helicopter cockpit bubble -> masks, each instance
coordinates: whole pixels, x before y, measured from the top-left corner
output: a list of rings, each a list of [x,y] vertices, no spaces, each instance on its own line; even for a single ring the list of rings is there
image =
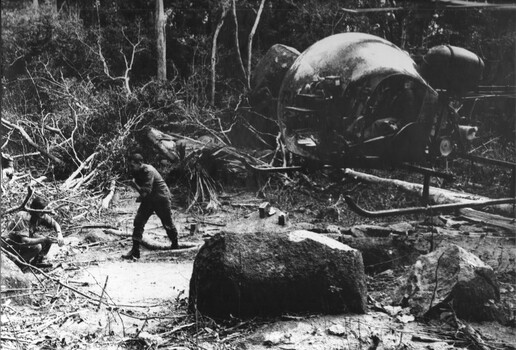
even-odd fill
[[[437,108],[437,94],[420,75],[414,61],[403,51],[388,41],[370,34],[356,33],[343,33],[330,36],[315,43],[301,54],[286,73],[280,90],[277,110],[280,126],[288,149],[295,154],[327,163],[341,163],[347,159],[360,156],[373,157],[395,161],[424,157],[426,144],[429,139]],[[407,147],[412,150],[394,149],[392,138],[403,130],[396,145],[405,145],[400,138],[409,136],[407,140],[422,139],[417,143]],[[403,129],[409,123],[418,123],[426,126]]]

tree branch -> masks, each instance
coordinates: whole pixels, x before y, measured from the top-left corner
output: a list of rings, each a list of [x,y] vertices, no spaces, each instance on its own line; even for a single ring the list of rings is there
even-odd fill
[[[238,30],[239,32],[238,19],[236,9],[236,1],[232,0],[232,9],[235,26],[235,31],[234,35],[235,41],[235,48],[239,65],[239,67],[242,73],[244,80],[247,80],[247,76],[244,67],[241,55],[240,48]]]
[[[45,156],[53,162],[62,167],[64,167],[65,166],[65,162],[46,151],[45,149],[32,140],[32,139],[28,133],[20,126],[7,121],[8,120],[2,119],[1,118],[1,123],[9,127],[17,130],[22,136],[30,145],[38,150],[41,154]]]
[[[216,88],[215,90],[216,76],[216,66],[217,46],[217,42],[218,36],[223,25],[229,6],[227,1],[222,1],[222,12],[221,17],[218,23],[213,36],[212,44],[211,67],[211,71],[212,75],[211,80],[211,104],[214,105],[215,103],[215,94]]]
[[[248,76],[247,86],[250,90],[251,82],[251,70],[252,48],[252,44],[253,38],[257,29],[265,3],[265,0],[261,0],[260,6],[254,23],[251,31],[249,35],[248,44],[248,68],[247,66]]]

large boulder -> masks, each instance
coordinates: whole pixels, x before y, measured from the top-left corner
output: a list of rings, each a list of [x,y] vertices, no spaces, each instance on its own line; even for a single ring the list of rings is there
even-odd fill
[[[366,312],[366,289],[363,263],[360,252],[337,241],[310,231],[297,230],[289,232],[273,232],[261,233],[253,232],[237,233],[226,232],[218,234],[207,241],[200,250],[195,260],[190,285],[189,305],[191,311],[196,311],[214,318],[266,316],[272,316],[284,313],[297,313],[314,312],[332,314],[349,312],[362,313]]]
[[[500,294],[497,280],[492,268],[484,263],[476,256],[456,245],[452,244],[443,247],[431,253],[420,257],[403,278],[400,288],[396,291],[393,299],[396,303],[409,305],[415,315],[431,317],[438,314],[441,309],[451,306],[459,318],[474,321],[487,321],[496,320],[501,322],[505,321],[503,309],[500,305]]]
[[[0,254],[0,260],[1,282],[2,298],[9,298],[19,303],[23,303],[30,299],[29,297],[31,292],[32,285],[31,281],[30,274],[24,274],[16,264],[2,254]]]

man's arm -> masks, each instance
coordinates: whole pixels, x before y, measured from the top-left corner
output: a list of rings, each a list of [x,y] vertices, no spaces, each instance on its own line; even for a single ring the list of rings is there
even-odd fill
[[[63,237],[61,228],[58,222],[47,214],[46,214],[42,216],[41,220],[41,224],[45,225],[46,227],[53,228],[57,235],[57,239],[56,241],[60,247],[61,246],[64,245],[64,239]]]
[[[56,220],[52,219],[54,224],[54,229],[57,234],[57,242],[59,246],[63,246],[64,244],[64,239],[63,237],[61,228],[59,224]]]
[[[133,180],[133,184],[135,188],[139,193],[140,194],[140,198],[144,198],[151,193],[154,179],[152,172],[145,168],[144,168],[142,172],[142,176],[138,179],[140,183],[140,185],[139,186],[136,182],[134,178]]]
[[[50,237],[40,237],[34,238],[26,237],[22,237],[21,239],[21,243],[16,244],[19,246],[27,246],[45,243],[49,242],[52,243],[59,243],[57,242],[59,241],[54,238]]]

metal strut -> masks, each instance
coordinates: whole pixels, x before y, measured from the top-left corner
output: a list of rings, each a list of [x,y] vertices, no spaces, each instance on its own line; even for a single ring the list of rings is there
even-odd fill
[[[345,196],[344,198],[351,210],[360,215],[365,217],[374,218],[401,215],[425,213],[425,214],[432,215],[438,212],[443,212],[463,208],[468,208],[481,207],[490,205],[509,204],[516,204],[516,198],[506,198],[483,201],[466,202],[445,204],[421,207],[413,207],[394,209],[374,211],[369,211],[364,209],[357,205],[355,201],[349,196]]]

